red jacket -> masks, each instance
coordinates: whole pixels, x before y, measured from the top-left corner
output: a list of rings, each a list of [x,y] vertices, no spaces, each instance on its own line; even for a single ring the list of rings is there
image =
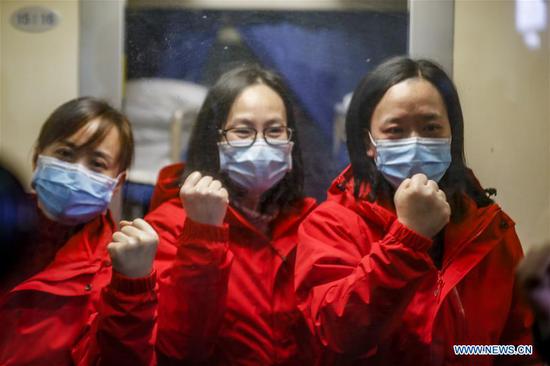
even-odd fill
[[[100,363],[99,350],[118,359],[141,360],[136,354],[135,348],[123,343],[127,341],[124,332],[136,329],[123,329],[113,326],[113,318],[129,312],[137,313],[135,303],[147,304],[153,301],[144,295],[137,296],[133,293],[147,293],[140,288],[154,285],[154,276],[141,280],[131,280],[115,274],[111,283],[111,268],[106,249],[116,227],[109,213],[94,219],[73,235],[58,251],[53,261],[48,267],[4,294],[0,300],[0,365],[63,365]],[[38,232],[48,232],[52,236],[60,236],[52,231],[64,230],[62,226],[43,220]],[[135,332],[141,343],[148,341],[144,337],[150,333],[148,324],[141,324],[147,329],[141,333]],[[150,314],[143,314],[141,318],[151,318]],[[103,363],[108,364],[106,357]]]
[[[275,219],[273,234],[271,239],[259,232],[237,211],[229,207],[223,228],[196,223],[187,218],[179,200],[177,183],[183,168],[182,164],[164,168],[159,179],[159,184],[153,198],[153,206],[169,198],[145,218],[156,229],[160,237],[159,251],[157,257],[157,270],[160,274],[159,315],[157,347],[159,364],[186,361],[192,363],[235,365],[266,365],[270,364],[303,365],[311,363],[309,331],[296,305],[293,284],[294,267],[298,225],[314,206],[313,199],[306,199],[289,212]],[[171,258],[170,267],[162,268],[167,258]]]
[[[458,365],[529,364],[535,361],[530,357],[455,356],[452,346],[465,344],[488,345],[498,344],[531,345],[531,315],[521,303],[514,285],[514,268],[522,256],[522,250],[511,219],[495,204],[479,209],[472,200],[466,199],[468,210],[463,222],[447,224],[444,235],[444,257],[441,271],[436,268],[428,253],[432,241],[417,234],[398,222],[394,212],[377,204],[354,199],[351,173],[349,169],[331,185],[328,200],[311,213],[300,227],[295,279],[299,305],[311,329],[326,348],[325,364],[412,365]]]

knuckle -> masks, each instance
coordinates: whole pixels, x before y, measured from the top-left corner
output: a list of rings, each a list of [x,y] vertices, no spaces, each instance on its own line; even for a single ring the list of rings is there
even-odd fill
[[[111,253],[111,255],[116,251],[119,244],[120,243],[112,242],[108,244],[107,249],[110,255]]]
[[[142,244],[146,242],[147,242],[148,237],[147,236],[143,231],[140,231],[140,232],[136,234],[135,239],[137,243],[138,244]]]
[[[140,236],[140,240],[141,244],[146,245],[150,244],[152,242],[153,238],[149,233],[144,233]]]
[[[118,231],[113,234],[112,238],[114,242],[119,242],[123,240],[123,234],[120,232]]]

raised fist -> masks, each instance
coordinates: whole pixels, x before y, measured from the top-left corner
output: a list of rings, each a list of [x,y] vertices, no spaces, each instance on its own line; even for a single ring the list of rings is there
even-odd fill
[[[180,190],[180,199],[188,217],[194,221],[199,223],[217,226],[222,226],[228,204],[228,192],[222,185],[220,181],[216,180],[209,176],[202,176],[200,172],[196,171],[188,176]]]
[[[132,278],[136,278],[148,276],[152,272],[153,263],[156,253],[159,239],[157,234],[153,228],[143,219],[136,219],[132,222],[126,221],[120,221],[121,229],[113,234],[113,242],[110,243],[107,248],[112,261],[113,269],[123,275]]]
[[[400,185],[397,190],[394,197],[394,202],[398,219],[400,222],[412,230],[425,237],[432,238],[449,222],[451,211],[444,192],[440,190],[436,182],[428,179],[424,174],[417,174],[412,177],[404,180]]]

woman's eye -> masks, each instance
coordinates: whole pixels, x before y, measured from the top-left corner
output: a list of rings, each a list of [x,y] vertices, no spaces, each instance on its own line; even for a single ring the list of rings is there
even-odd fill
[[[440,130],[441,128],[442,127],[437,124],[430,124],[426,126],[425,127],[425,131],[432,132],[434,132]]]
[[[286,133],[286,131],[285,127],[280,126],[276,126],[274,127],[266,128],[265,133],[268,137],[272,137],[274,138],[279,137]]]
[[[231,130],[231,134],[232,134],[240,138],[246,138],[251,136],[255,133],[252,130],[243,128],[241,129],[237,129],[239,128]]]
[[[391,135],[398,135],[403,133],[403,129],[399,127],[391,127],[386,130],[385,133]]]
[[[72,150],[64,148],[60,149],[59,149],[55,152],[58,157],[65,158],[65,159],[70,158],[74,155],[73,154]]]
[[[91,165],[94,170],[106,170],[107,168],[107,166],[104,162],[100,161],[93,161],[92,160]]]

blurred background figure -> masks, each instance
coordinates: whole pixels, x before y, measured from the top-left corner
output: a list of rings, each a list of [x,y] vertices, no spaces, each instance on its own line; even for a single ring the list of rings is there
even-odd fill
[[[124,196],[123,216],[131,218],[144,216],[147,212],[154,185],[159,171],[163,166],[185,160],[184,153],[198,112],[206,96],[207,88],[196,83],[180,80],[156,78],[140,78],[128,81],[126,85],[126,95],[123,109],[132,124],[135,141],[135,157],[134,162],[128,174],[128,180],[124,187]]]
[[[36,227],[36,212],[32,201],[29,196],[24,190],[20,180],[4,165],[0,163],[0,285],[9,282],[8,278],[13,275],[18,263],[22,257],[24,252],[28,250],[33,241],[33,234]],[[0,293],[5,292],[5,288],[0,287]]]
[[[538,351],[546,362],[550,362],[550,242],[545,242],[544,244],[532,247],[518,267],[517,274],[519,283],[532,307],[535,314],[535,324],[533,329],[535,342]]]

